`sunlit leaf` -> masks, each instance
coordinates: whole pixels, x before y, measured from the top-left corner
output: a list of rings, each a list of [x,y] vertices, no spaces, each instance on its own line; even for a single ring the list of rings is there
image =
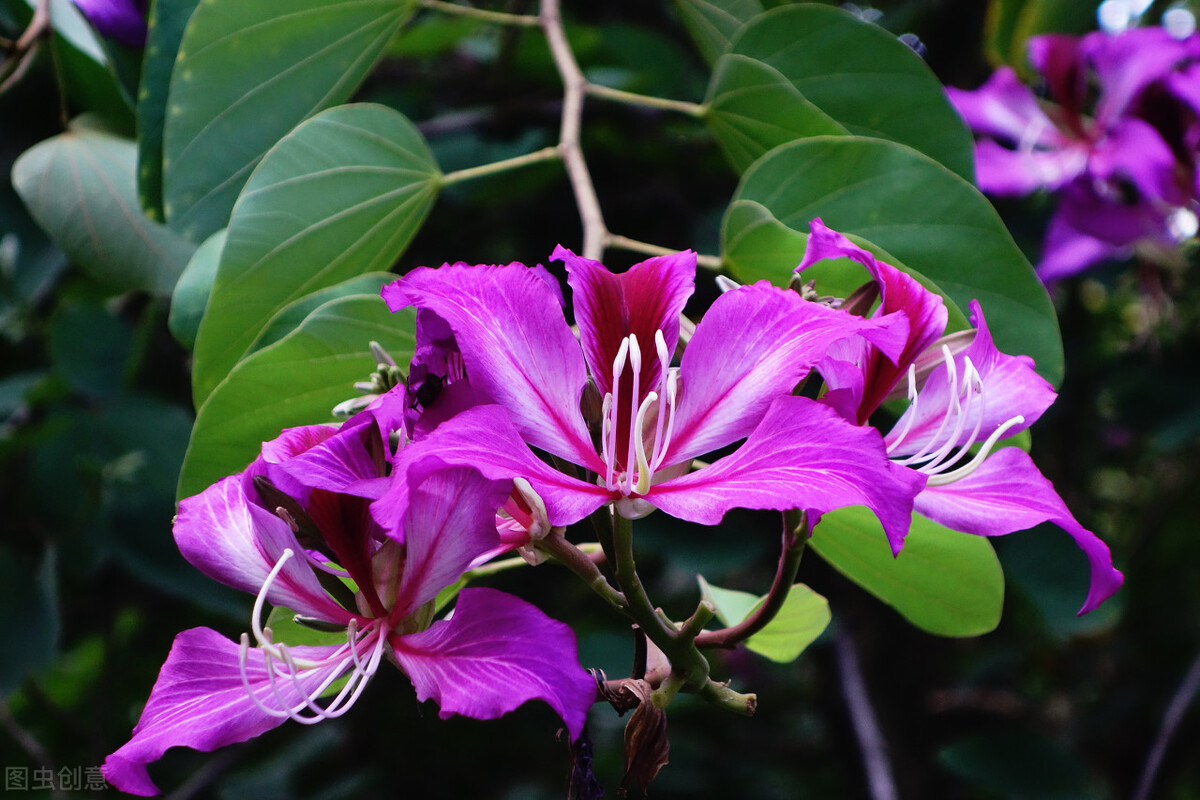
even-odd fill
[[[828,601],[805,585],[797,584],[791,588],[782,608],[764,628],[743,642],[748,649],[778,663],[788,663],[794,660],[824,631],[831,619]],[[716,607],[718,619],[726,626],[737,625],[757,610],[765,602],[766,597],[757,597],[749,593],[721,588],[709,583],[698,575],[702,596]]]
[[[879,521],[864,507],[849,507],[824,515],[810,538],[810,548],[850,579],[893,608],[918,628],[938,635],[960,637],[979,635],[993,630],[1000,621],[1004,596],[1004,575],[988,539],[948,529],[914,513],[911,530],[899,555],[894,558]]]
[[[933,282],[958,306],[965,309],[973,298],[979,300],[1000,351],[1033,356],[1039,372],[1054,384],[1063,376],[1063,356],[1056,315],[1045,290],[994,209],[974,186],[920,153],[892,141],[852,136],[803,139],[774,149],[746,171],[723,224],[723,250],[738,276],[738,263],[746,263],[747,236],[758,250],[772,256],[772,263],[790,272],[804,252],[797,246],[785,259],[773,250],[801,242],[782,228],[805,234],[811,220],[819,216],[831,229],[869,241]]]

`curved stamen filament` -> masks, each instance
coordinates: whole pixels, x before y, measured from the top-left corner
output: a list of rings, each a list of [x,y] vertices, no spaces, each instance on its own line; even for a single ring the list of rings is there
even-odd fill
[[[1009,429],[1024,422],[1024,416],[1018,415],[1003,423],[989,436],[973,459],[965,465],[948,473],[937,475],[933,475],[927,480],[927,485],[932,486],[946,485],[966,477],[975,471],[980,466],[990,453],[994,445]]]
[[[908,435],[917,416],[917,407],[919,396],[916,386],[916,369],[915,364],[910,364],[908,371],[908,398],[910,406],[904,420],[904,424],[899,434],[892,442],[886,446],[886,452],[890,455],[903,441]]]
[[[634,466],[636,462],[636,444],[641,438],[640,426],[637,421],[642,417],[640,405],[640,373],[642,364],[641,352],[636,335],[630,334],[627,339],[629,346],[629,357],[631,368],[630,423],[625,463],[626,471],[624,494],[628,494],[632,492],[634,484]],[[614,384],[614,391],[618,388]]]
[[[638,474],[637,484],[632,488],[639,494],[644,494],[650,489],[652,470],[646,456],[644,440],[640,433],[644,425],[645,417],[649,409],[658,399],[657,393],[650,392],[639,407],[634,425],[630,434],[636,432],[635,443],[635,457]]]

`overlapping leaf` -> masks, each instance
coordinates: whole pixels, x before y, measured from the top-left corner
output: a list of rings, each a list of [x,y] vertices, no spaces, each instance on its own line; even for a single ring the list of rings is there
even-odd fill
[[[25,152],[13,166],[13,185],[36,221],[71,259],[103,283],[116,290],[145,290],[161,294],[170,293],[196,246],[144,216],[137,202],[134,173],[137,147],[131,141],[77,124],[69,131],[42,142]]]
[[[376,367],[368,349],[369,341],[377,341],[401,363],[406,363],[412,356],[414,316],[410,310],[392,315],[377,294],[339,298],[319,307],[294,331],[276,343],[247,357],[222,381],[198,413],[180,477],[179,497],[195,494],[223,476],[240,471],[257,455],[261,442],[274,438],[282,428],[330,420],[331,408],[354,395],[353,382],[366,378]]]
[[[286,3],[209,0],[198,5],[187,24],[172,73],[163,134],[163,178],[164,208],[169,224],[191,239],[199,241],[226,224],[241,187],[266,150],[305,118],[348,99],[411,11],[414,0],[290,0]]]
[[[764,10],[760,0],[676,0],[675,5],[681,20],[692,37],[705,60],[712,63],[728,50],[730,42],[747,22]]]
[[[193,392],[197,408],[244,354],[277,312],[300,297],[364,273],[386,271],[411,240],[431,205],[441,178],[423,137],[403,115],[384,106],[361,104],[333,108],[305,122],[272,149],[247,184],[233,215],[207,310],[196,339]]]
[[[791,663],[825,630],[832,618],[827,599],[803,584],[797,584],[791,587],[782,607],[774,618],[761,630],[744,641],[746,648],[778,663]],[[702,597],[715,605],[719,621],[728,626],[737,625],[754,613],[765,601],[766,597],[757,597],[749,593],[716,587],[698,575]]]
[[[774,9],[756,17],[738,33],[716,67],[708,96],[710,126],[739,170],[790,134],[795,137],[846,130],[855,135],[877,137],[902,143],[919,150],[970,181],[973,175],[973,145],[970,133],[948,101],[940,81],[911,49],[881,28],[839,9],[817,4],[802,4]],[[780,77],[796,91],[785,92]],[[747,149],[752,141],[758,150]]]
[[[931,280],[961,309],[978,298],[1001,351],[1032,355],[1041,374],[1055,384],[1063,375],[1062,347],[1055,314],[1045,290],[991,205],[972,185],[929,158],[905,146],[878,139],[848,136],[809,138],[778,147],[756,162],[745,174],[723,223],[723,251],[736,276],[747,280],[783,269],[772,281],[784,282],[804,251],[798,233],[807,231],[810,220],[818,216],[832,229],[857,236],[884,249],[912,270]]]

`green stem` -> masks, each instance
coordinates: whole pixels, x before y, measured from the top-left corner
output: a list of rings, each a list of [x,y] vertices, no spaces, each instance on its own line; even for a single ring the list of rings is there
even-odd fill
[[[550,555],[559,563],[569,569],[585,583],[597,594],[617,610],[624,612],[628,605],[625,596],[611,585],[587,552],[601,552],[599,543],[577,546],[566,540],[561,529],[555,528],[544,538],[534,543],[536,548]]]
[[[531,153],[479,166],[455,171],[441,176],[441,182],[443,186],[513,170],[528,165],[562,158],[558,147],[551,146]]]
[[[695,639],[696,646],[731,648],[758,632],[771,622],[783,607],[794,581],[809,534],[807,518],[804,513],[787,512],[784,517],[781,552],[774,581],[764,603],[752,614],[739,624],[717,631],[699,633]]]
[[[604,244],[606,247],[631,251],[654,256],[672,255],[680,251],[640,241],[623,236],[609,233],[605,238]],[[719,272],[723,265],[723,258],[716,256],[699,254],[697,258],[697,265]]]
[[[495,23],[531,27],[538,26],[539,18],[534,15],[522,15],[490,11],[439,0],[421,0],[421,5],[427,8],[449,14],[474,18]]]
[[[757,704],[757,696],[753,693],[744,694],[733,691],[725,684],[716,682],[709,679],[699,692],[700,696],[712,704],[745,716],[751,716],[755,713]]]
[[[680,101],[628,92],[589,82],[585,86],[585,92],[590,95],[609,99],[634,105],[680,112],[701,119],[707,111],[707,107],[703,105],[684,101]]]

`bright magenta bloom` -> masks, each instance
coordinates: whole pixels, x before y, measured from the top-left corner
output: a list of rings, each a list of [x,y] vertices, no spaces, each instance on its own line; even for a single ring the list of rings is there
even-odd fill
[[[822,404],[790,393],[834,342],[862,336],[895,357],[906,333],[906,321],[898,316],[867,320],[805,301],[797,294],[761,283],[725,293],[712,305],[687,345],[678,367],[671,366],[679,339],[679,317],[695,283],[695,255],[690,252],[648,259],[620,275],[560,247],[552,256],[566,263],[579,339],[565,320],[559,287],[541,267],[452,265],[418,269],[384,288],[383,294],[393,311],[413,304],[442,336],[444,351],[461,358],[454,403],[468,395],[472,398],[425,440],[437,457],[450,464],[476,464],[486,475],[522,475],[545,501],[551,525],[571,524],[607,502],[629,518],[657,509],[690,521],[715,525],[730,508],[807,509],[814,519],[827,510],[858,503],[870,507],[893,536],[904,536],[919,479],[890,464],[876,432],[848,424]],[[581,479],[559,472],[535,455],[531,447],[581,467],[593,477]],[[594,416],[588,418],[580,406],[589,377],[597,389]],[[733,452],[691,472],[692,460],[740,443]],[[438,397],[424,413],[437,412]]]
[[[1049,521],[1065,530],[1088,557],[1092,580],[1081,614],[1093,609],[1119,589],[1124,577],[1114,568],[1108,546],[1080,525],[1025,452],[1013,446],[991,451],[1001,436],[1015,434],[1035,422],[1056,397],[1052,387],[1036,373],[1031,358],[1003,354],[995,348],[978,302],[971,302],[973,333],[943,337],[948,315],[943,300],[906,274],[881,261],[818,221],[813,221],[806,253],[797,271],[826,258],[850,258],[865,266],[880,288],[880,303],[875,315],[904,314],[912,323],[901,358],[894,364],[882,359],[872,344],[862,340],[839,343],[817,367],[829,387],[823,400],[847,419],[862,424],[907,379],[908,408],[885,438],[889,456],[925,481],[913,507],[924,516],[953,529],[984,536],[1003,535]],[[898,552],[903,542],[892,537],[893,550]],[[983,443],[974,456],[968,451],[976,443]]]
[[[250,628],[238,644],[204,627],[178,634],[130,741],[107,758],[103,770],[106,780],[125,792],[150,795],[157,791],[145,768],[173,745],[206,751],[252,738],[291,719],[306,725],[343,714],[353,704],[386,655],[410,677],[420,700],[435,699],[444,718],[454,713],[482,719],[495,718],[534,698],[544,700],[560,714],[573,738],[578,736],[595,695],[595,680],[578,665],[574,632],[521,599],[488,588],[463,589],[450,618],[434,621],[434,598],[483,555],[501,548],[495,514],[512,492],[512,481],[489,480],[470,467],[452,467],[391,452],[386,439],[404,410],[399,395],[391,392],[337,430],[318,425],[290,430],[263,446],[262,454],[245,472],[224,479],[181,504],[173,533],[184,556],[208,576],[257,595]],[[324,646],[290,646],[276,641],[261,619],[265,602],[284,607],[321,629],[345,628],[344,641]],[[382,526],[371,516],[372,499],[389,492],[394,513]],[[350,679],[331,699],[321,700],[326,689],[344,675]],[[404,485],[403,493],[389,491],[394,483]]]

